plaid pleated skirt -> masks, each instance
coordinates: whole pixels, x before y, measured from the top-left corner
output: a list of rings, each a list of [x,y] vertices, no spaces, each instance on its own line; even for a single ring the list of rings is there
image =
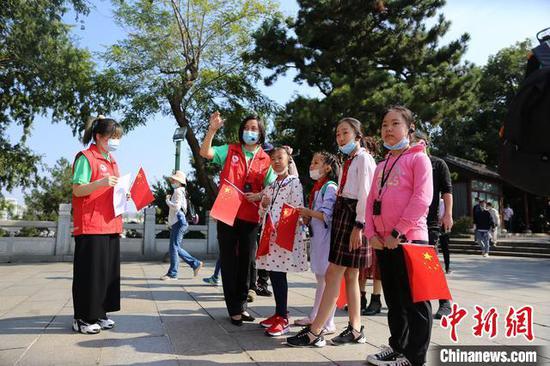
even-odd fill
[[[356,212],[357,200],[338,196],[334,207],[333,214],[331,236],[331,241],[329,257],[329,262],[338,265],[353,268],[364,268],[367,263],[367,246],[362,234],[362,244],[360,248],[350,251],[349,248],[350,238],[356,219]]]

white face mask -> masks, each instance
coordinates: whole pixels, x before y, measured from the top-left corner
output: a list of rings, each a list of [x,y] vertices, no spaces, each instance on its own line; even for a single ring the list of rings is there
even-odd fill
[[[108,141],[108,150],[111,152],[113,152],[117,150],[120,144],[120,139],[114,139],[110,138]]]
[[[319,169],[315,169],[317,170],[310,170],[309,173],[311,179],[315,180],[319,180],[323,175],[321,174]]]

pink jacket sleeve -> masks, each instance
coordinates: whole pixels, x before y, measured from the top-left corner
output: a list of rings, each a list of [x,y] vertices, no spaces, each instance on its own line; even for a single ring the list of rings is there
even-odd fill
[[[410,230],[418,226],[418,222],[422,216],[427,215],[428,209],[432,201],[433,193],[432,167],[429,158],[426,154],[418,154],[413,163],[413,192],[408,204],[395,228],[400,233],[406,233]]]
[[[369,192],[367,199],[365,217],[365,222],[364,235],[368,240],[376,235],[376,231],[374,226],[373,207],[373,202],[377,196],[378,184],[377,177],[379,173],[377,168],[374,172]]]

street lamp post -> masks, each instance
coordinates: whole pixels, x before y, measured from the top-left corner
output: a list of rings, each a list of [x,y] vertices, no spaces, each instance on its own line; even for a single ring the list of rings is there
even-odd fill
[[[175,157],[175,167],[174,171],[180,170],[180,157],[181,143],[185,138],[186,133],[187,131],[187,127],[177,127],[173,135],[173,142],[174,140],[176,146]]]

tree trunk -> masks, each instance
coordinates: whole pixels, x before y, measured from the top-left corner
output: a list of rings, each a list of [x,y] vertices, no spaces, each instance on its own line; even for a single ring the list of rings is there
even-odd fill
[[[206,168],[206,160],[200,154],[200,145],[196,137],[195,131],[193,131],[181,107],[181,98],[174,96],[168,99],[174,116],[177,122],[180,127],[187,127],[186,135],[186,139],[191,149],[193,155],[194,165],[199,183],[206,191],[206,197],[207,205],[210,206],[214,201],[217,195],[217,187],[212,178],[208,174]]]

